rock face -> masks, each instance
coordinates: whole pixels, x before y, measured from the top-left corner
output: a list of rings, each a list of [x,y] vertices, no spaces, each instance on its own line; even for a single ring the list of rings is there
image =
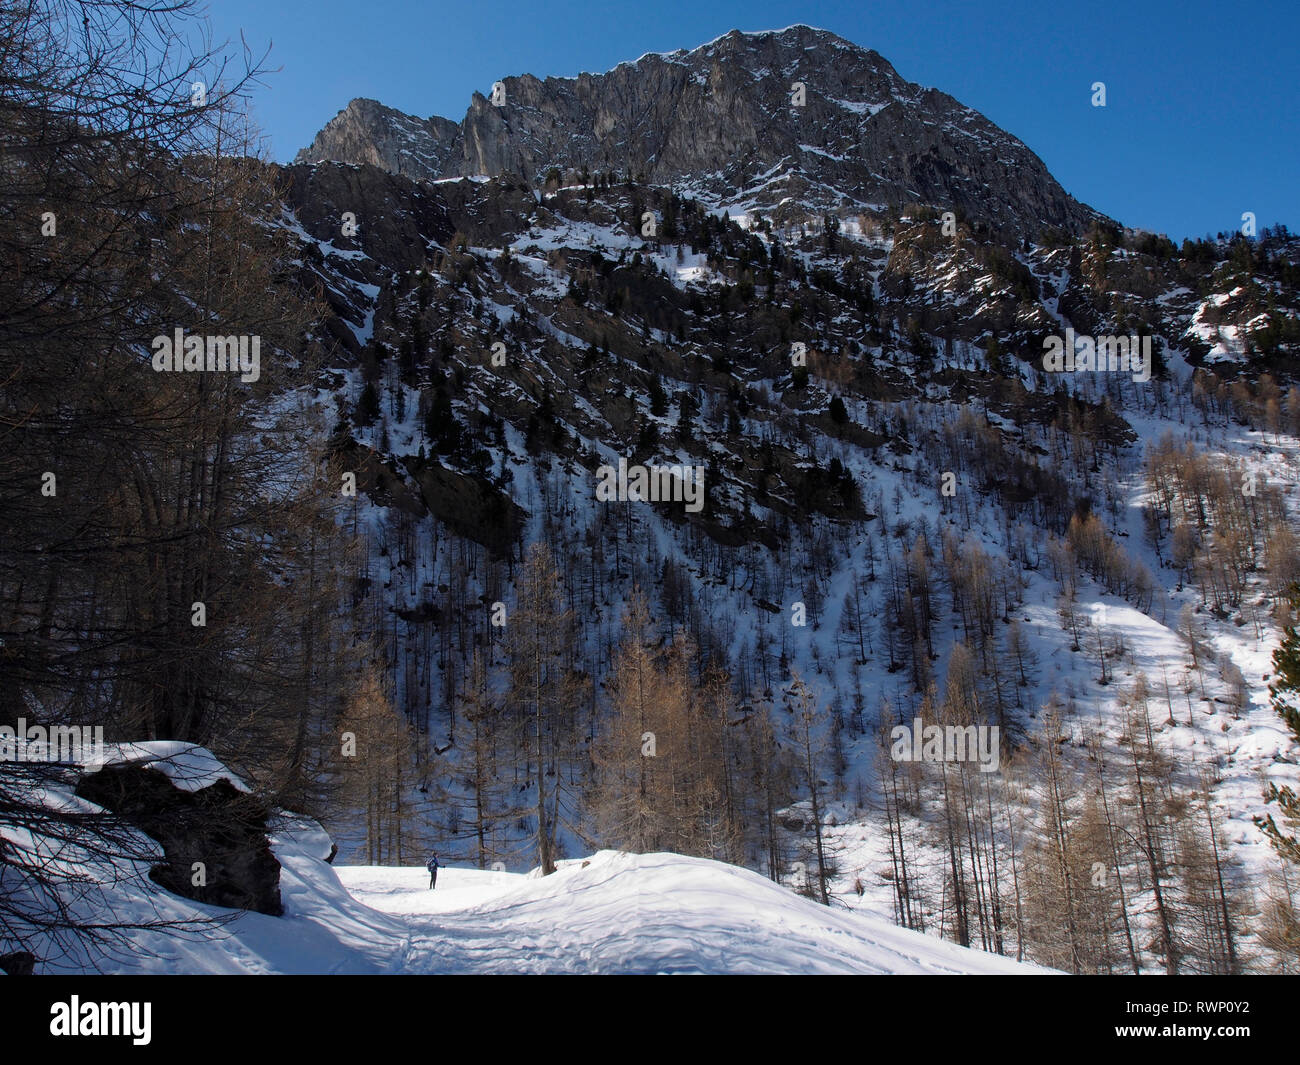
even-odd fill
[[[460,128],[454,122],[438,117],[423,120],[388,107],[374,100],[359,98],[350,102],[317,136],[311,146],[298,153],[298,159],[314,161],[324,159],[373,165],[387,171],[420,180],[444,174],[460,160]]]
[[[292,167],[282,172],[287,178],[286,208],[292,213],[292,223],[304,233],[318,234],[320,238],[307,244],[298,265],[298,281],[305,290],[319,293],[337,317],[327,321],[326,331],[347,351],[357,355],[363,345],[358,338],[366,328],[363,293],[371,286],[381,284],[387,275],[376,267],[376,262],[407,271],[425,264],[431,247],[448,240],[454,233],[441,198],[411,180],[369,164],[326,167]],[[343,210],[365,204],[364,223],[347,236]]]
[[[1034,233],[1047,225],[1078,233],[1100,216],[1068,195],[1026,145],[946,94],[905,81],[883,57],[826,31],[796,26],[777,32],[747,34],[736,31],[694,50],[649,55],[600,75],[582,74],[575,78],[505,77],[502,107],[476,92],[461,123],[412,117],[369,100],[354,100],[297,156],[297,162],[334,161],[370,164],[422,181],[472,175],[518,174],[535,183],[552,169],[631,173],[651,184],[670,185],[779,216],[785,199],[836,211],[860,206],[923,203],[1017,232]],[[791,102],[794,83],[804,85],[803,106]]]
[[[165,774],[142,765],[110,765],[82,778],[76,794],[109,810],[162,844],[165,859],[150,871],[151,878],[169,891],[201,902],[280,916],[283,911],[279,888],[280,865],[272,853],[266,833],[268,811],[251,795],[241,792],[224,779],[194,791],[178,788]],[[195,885],[195,863],[202,863],[202,884]]]

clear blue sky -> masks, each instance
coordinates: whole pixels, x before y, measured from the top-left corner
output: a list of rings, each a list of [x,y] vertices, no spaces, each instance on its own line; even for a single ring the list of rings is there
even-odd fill
[[[947,92],[1026,142],[1072,195],[1129,225],[1166,232],[1176,239],[1238,228],[1243,211],[1254,211],[1260,226],[1279,221],[1300,232],[1300,4],[1293,0],[927,0],[784,0],[655,0],[646,3],[488,0],[455,3],[384,0],[210,0],[209,13],[217,41],[244,35],[258,51],[271,43],[269,84],[255,96],[255,113],[276,159],[287,160],[353,97],[368,96],[409,113],[462,119],[472,90],[486,91],[505,74],[572,76],[582,71],[600,72],[647,52],[694,47],[728,31],[774,29],[799,22],[822,27],[884,55],[905,78]],[[1090,85],[1106,82],[1107,107],[1092,107]]]

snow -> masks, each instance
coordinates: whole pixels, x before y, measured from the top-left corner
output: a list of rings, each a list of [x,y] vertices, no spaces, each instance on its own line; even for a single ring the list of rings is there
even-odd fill
[[[819,905],[752,871],[701,858],[602,851],[586,858],[561,861],[551,876],[449,866],[440,869],[437,890],[430,891],[423,867],[330,866],[331,839],[315,821],[284,814],[269,836],[279,863],[283,917],[227,910],[173,895],[147,877],[153,844],[142,836],[136,861],[62,844],[10,830],[4,836],[15,848],[49,854],[50,863],[76,868],[82,882],[66,901],[81,920],[128,923],[170,922],[179,928],[138,928],[129,934],[129,946],[55,940],[29,928],[24,943],[37,954],[41,971],[179,974],[294,973],[949,973],[1012,974],[1046,971],[894,926],[885,919]],[[106,751],[106,764],[150,765],[188,791],[225,779],[245,791],[246,787],[207,750],[189,743],[143,742],[113,745]],[[52,807],[94,810],[66,781],[45,788],[45,801]]]
[[[743,31],[733,30],[723,34],[691,50],[691,53],[706,51],[733,33],[737,33],[742,37],[748,37],[752,38],[774,36],[780,36],[792,30],[803,29],[808,29],[820,34],[831,34],[831,31],[801,23],[795,23],[777,30],[755,31]],[[681,54],[681,50],[675,53],[657,53],[660,54]]]
[[[130,933],[129,947],[60,946],[32,929],[26,940],[43,971],[153,974],[516,973],[860,973],[1003,974],[1048,971],[899,928],[882,919],[818,905],[753,872],[718,862],[663,853],[642,855],[603,851],[588,858],[563,861],[552,876],[444,866],[432,892],[423,867],[330,866],[330,838],[314,821],[289,815],[270,838],[281,869],[282,917],[225,910],[170,894],[147,877],[148,861],[109,860],[99,852],[74,856],[85,882],[69,901],[74,914],[102,921],[180,923],[185,929],[140,928]],[[120,755],[149,757],[171,765],[183,782],[232,777],[206,750],[182,744],[128,744]],[[90,806],[55,787],[49,800]]]
[[[1245,341],[1251,332],[1268,324],[1268,314],[1256,315],[1244,326],[1223,323],[1223,319],[1232,314],[1231,304],[1246,293],[1240,285],[1229,292],[1212,294],[1200,303],[1184,335],[1197,337],[1209,346],[1210,350],[1206,358],[1208,362],[1231,362],[1242,361],[1245,357]]]
[[[405,960],[406,971],[531,973],[1021,973],[1046,971],[966,949],[840,909],[822,907],[752,872],[713,861],[665,853],[641,855],[603,851],[591,857],[562,862],[554,875],[545,878],[450,867],[439,872],[437,890],[429,892],[423,868],[339,867],[338,878],[362,903],[409,922],[410,951]]]
[[[1188,410],[1181,425],[1167,408],[1157,417],[1150,395],[1125,383],[1114,399],[1138,438],[1103,473],[1116,478],[1110,524],[1131,557],[1146,564],[1160,587],[1144,612],[1081,579],[1079,612],[1090,620],[1082,650],[1073,650],[1053,607],[1060,587],[1041,564],[1020,570],[1024,599],[1013,614],[1041,667],[1015,699],[1031,747],[1039,731],[1032,718],[1053,693],[1070,701],[1072,738],[1095,726],[1111,751],[1123,727],[1119,697],[1142,672],[1151,686],[1153,727],[1159,744],[1177,757],[1187,785],[1202,766],[1215,772],[1214,799],[1239,884],[1258,891],[1276,859],[1251,819],[1265,812],[1260,779],[1300,784],[1296,747],[1269,704],[1265,685],[1277,629],[1256,605],[1263,583],[1255,576],[1241,617],[1223,620],[1200,613],[1204,641],[1220,656],[1202,672],[1188,667],[1188,646],[1173,620],[1200,597],[1145,543],[1141,521],[1143,444],[1171,428],[1202,451],[1243,460],[1286,494],[1293,516],[1300,482],[1300,450],[1293,438],[1269,442],[1234,425],[1204,425]],[[896,534],[904,551],[924,518],[931,543],[945,530],[997,556],[1007,556],[1009,520],[993,497],[978,497],[962,513],[934,510],[932,473],[918,460],[859,449],[814,433],[817,460],[838,457],[862,485],[869,509],[883,520],[873,525],[837,530],[818,623],[795,630],[753,606],[759,596],[788,607],[807,590],[798,574],[807,554],[794,544],[788,556],[739,556],[734,579],[715,586],[684,535],[650,511],[634,518],[656,561],[668,557],[680,562],[698,597],[705,625],[727,634],[733,660],[779,638],[782,652],[817,690],[823,706],[860,699],[864,730],[846,740],[847,795],[873,793],[877,703],[886,694],[897,707],[911,699],[906,680],[886,670],[879,648],[868,649],[865,662],[843,652],[840,628],[844,597],[866,570],[865,536],[875,528],[877,557]],[[502,908],[525,885],[471,870],[444,869],[435,898],[421,893],[422,870],[338,871],[359,900],[410,922],[446,912],[469,937],[484,933],[467,911]],[[541,296],[558,293],[565,275],[548,264],[547,253],[598,248],[609,255],[638,251],[680,286],[721,280],[703,256],[668,246],[654,250],[624,228],[561,218],[516,237],[511,249]],[[868,800],[836,803],[827,838],[844,847],[840,873],[831,886],[839,902],[880,925],[894,909],[884,828]],[[531,517],[526,541],[540,536],[542,511],[560,508],[575,529],[590,528],[596,511],[589,478],[548,459],[528,466],[519,459],[521,436],[510,426],[503,461],[515,478],[510,493]],[[1237,358],[1246,332],[1264,325],[1268,315],[1242,310],[1244,288],[1201,297],[1183,285],[1152,297],[1216,348],[1215,358]],[[936,262],[928,285],[953,305],[978,306],[977,315],[999,310],[1011,289],[971,258],[955,256]],[[1060,303],[1070,284],[1067,252],[1035,250],[1015,257],[1036,273],[1045,293],[1034,311],[1040,324],[1069,325]],[[828,261],[816,249],[820,211],[806,198],[795,197],[812,232],[800,241],[798,223],[774,226],[772,236],[810,268]],[[895,243],[876,227],[886,205],[866,205],[866,217],[845,216],[839,236],[889,256]],[[753,212],[770,213],[752,185],[721,200],[700,194],[700,204],[746,228]],[[581,446],[616,462],[591,405],[579,401]],[[1238,712],[1228,705],[1220,664],[1238,668],[1248,684],[1248,705]],[[416,553],[411,587],[436,585],[447,574],[447,562]],[[538,330],[571,347],[586,345],[545,315],[541,301],[531,304]],[[1101,631],[1125,649],[1107,660],[1112,682],[1101,684],[1094,640]],[[936,625],[935,676],[942,679],[957,632]],[[938,430],[947,411],[904,409],[917,435]],[[924,870],[937,869],[919,817],[906,825]],[[1165,348],[1175,387],[1188,394],[1191,369],[1175,348]],[[852,418],[864,426],[879,422],[880,405],[852,400]],[[496,322],[514,316],[500,290],[483,305]],[[866,613],[879,614],[884,581],[862,588]],[[1070,384],[1084,398],[1098,399],[1111,384],[1079,379]],[[1097,492],[1099,479],[1062,468],[1075,490]],[[1011,434],[1022,428],[969,400],[979,414]],[[1045,391],[1044,377],[1027,363],[1019,370],[1031,391]],[[355,861],[357,833],[339,825],[344,857]],[[707,433],[703,440],[723,471],[730,451]],[[1038,784],[1029,782],[1024,814],[1031,835]],[[756,179],[766,185],[787,180],[784,160]],[[954,353],[959,366],[974,368],[970,344],[959,340]],[[767,392],[776,382],[740,372],[746,386]],[[879,298],[882,255],[871,255],[873,290]],[[395,579],[391,562],[380,557],[378,580]],[[744,419],[747,436],[764,428],[756,415]],[[1166,722],[1165,679],[1172,690],[1172,722]],[[581,844],[568,836],[561,851],[578,854]],[[927,909],[932,938],[945,930]],[[1136,922],[1145,933],[1147,917],[1137,906]],[[829,154],[823,149],[801,144],[800,151]],[[527,935],[545,938],[529,923]]]
[[[836,155],[818,147],[800,143],[799,147],[800,151],[816,154],[835,161],[842,161],[847,157],[840,155]]]
[[[224,779],[238,790],[247,793],[251,790],[243,781],[229,770],[208,750],[195,744],[176,741],[148,741],[131,743],[105,744],[102,766],[132,766],[148,768],[163,773],[178,789],[189,792],[200,791]],[[98,768],[99,764],[91,762],[88,766]]]
[[[833,98],[832,102],[844,109],[860,115],[864,115],[869,118],[874,116],[890,104],[892,100],[879,103],[857,102]]]

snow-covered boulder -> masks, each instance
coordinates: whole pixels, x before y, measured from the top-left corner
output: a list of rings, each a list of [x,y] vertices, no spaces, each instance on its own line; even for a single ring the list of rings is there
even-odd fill
[[[151,879],[172,892],[205,903],[279,916],[283,911],[279,887],[280,869],[267,836],[268,809],[251,792],[249,788],[204,748],[188,743],[155,742],[116,745],[107,749],[102,763],[88,764],[76,787],[76,795],[116,814],[163,846],[162,860],[150,870]]]

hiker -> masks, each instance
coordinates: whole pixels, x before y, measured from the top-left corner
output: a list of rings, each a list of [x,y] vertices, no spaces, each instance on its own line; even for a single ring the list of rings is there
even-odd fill
[[[433,890],[435,887],[439,865],[436,852],[431,855],[426,865],[426,869],[430,872],[430,880],[429,889]]]

